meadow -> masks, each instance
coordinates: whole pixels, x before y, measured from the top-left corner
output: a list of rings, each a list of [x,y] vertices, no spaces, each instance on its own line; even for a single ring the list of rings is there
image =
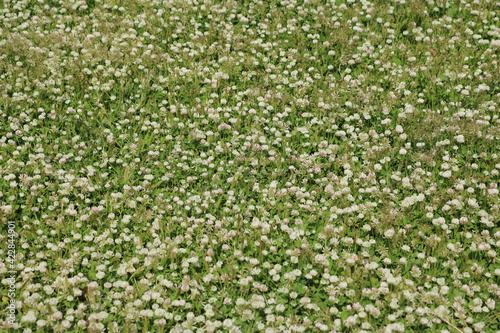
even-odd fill
[[[500,332],[500,215],[499,196],[500,144],[500,1],[490,0],[240,0],[1,0],[0,5],[0,268],[0,332],[362,332]]]

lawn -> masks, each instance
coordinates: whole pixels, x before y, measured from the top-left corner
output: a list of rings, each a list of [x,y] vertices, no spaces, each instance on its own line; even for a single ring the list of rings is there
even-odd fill
[[[285,0],[281,1],[215,0],[0,0],[0,270],[2,274],[0,332],[15,332],[434,332],[447,333],[500,332],[500,205],[499,201],[500,145],[500,2],[493,0]]]

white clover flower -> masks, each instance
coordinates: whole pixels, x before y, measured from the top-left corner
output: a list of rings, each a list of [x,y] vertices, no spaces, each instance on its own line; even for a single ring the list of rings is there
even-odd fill
[[[452,172],[449,170],[443,172],[442,171],[441,176],[445,178],[450,178],[452,176]]]
[[[405,328],[404,324],[400,323],[392,323],[390,324],[385,327],[384,332],[388,333],[399,332],[405,332]]]
[[[489,195],[496,196],[499,194],[499,189],[495,188],[491,188],[493,189],[488,189],[487,192]]]
[[[393,228],[391,228],[387,230],[384,233],[384,237],[388,238],[392,238],[395,234],[395,232]]]
[[[258,295],[253,295],[251,300],[250,303],[253,308],[265,308],[266,305],[264,296]]]
[[[479,206],[479,204],[478,204],[476,199],[474,198],[469,198],[467,202],[469,206],[476,208],[480,207]]]
[[[228,130],[232,128],[232,126],[228,124],[224,123],[223,123],[219,125],[218,128],[220,130]]]
[[[434,309],[434,313],[440,317],[446,317],[449,313],[449,311],[445,306],[441,305]]]
[[[34,311],[33,310],[29,310],[23,317],[22,315],[21,321],[23,322],[30,323],[34,323],[36,320],[36,315]]]
[[[483,91],[489,91],[490,89],[491,88],[487,85],[483,84],[479,84],[478,86],[478,90]]]
[[[358,315],[355,315],[347,317],[345,321],[344,320],[344,325],[347,327],[352,327],[356,325],[357,323]]]
[[[416,198],[413,196],[409,196],[411,197],[407,197],[404,199],[403,200],[400,205],[403,207],[407,208],[411,206],[416,202]]]
[[[317,254],[314,259],[315,262],[325,266],[328,266],[329,264],[328,260],[326,256],[321,254]]]

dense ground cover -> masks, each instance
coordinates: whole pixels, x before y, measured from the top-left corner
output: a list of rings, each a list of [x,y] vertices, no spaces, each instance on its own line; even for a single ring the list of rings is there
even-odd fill
[[[229,1],[2,0],[0,7],[0,214],[2,229],[0,256],[3,328],[8,328],[11,301],[17,309],[14,327],[21,332],[404,332],[494,332],[499,330],[499,181],[500,157],[499,85],[500,11],[499,1],[428,0],[400,1]]]

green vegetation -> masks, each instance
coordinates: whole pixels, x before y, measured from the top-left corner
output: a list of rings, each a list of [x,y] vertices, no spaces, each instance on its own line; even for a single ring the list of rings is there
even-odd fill
[[[0,1],[0,203],[2,295],[0,326],[4,331],[31,332],[493,332],[500,331],[499,199],[500,141],[499,2],[492,0],[338,1],[92,0]],[[16,305],[15,317],[10,317],[9,303]]]

